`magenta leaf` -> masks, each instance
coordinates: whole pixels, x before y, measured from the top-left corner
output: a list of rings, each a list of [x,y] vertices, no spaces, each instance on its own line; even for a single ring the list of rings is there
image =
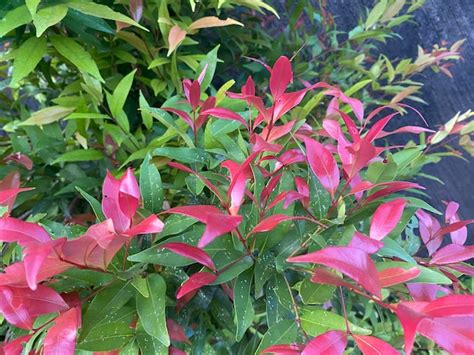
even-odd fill
[[[399,352],[388,343],[378,338],[371,336],[363,335],[359,335],[353,334],[353,337],[357,345],[361,351],[363,355],[399,355]]]
[[[198,272],[189,277],[179,288],[177,291],[176,298],[180,299],[187,294],[192,292],[198,290],[204,286],[208,285],[215,281],[217,277],[215,274],[207,272]]]
[[[406,203],[405,199],[400,198],[384,203],[379,206],[376,210],[371,220],[370,229],[370,238],[380,241],[392,231],[394,230],[400,220],[404,210]]]
[[[345,332],[337,330],[331,330],[320,335],[311,340],[302,351],[301,355],[324,355],[328,354],[335,355],[342,355],[346,347],[347,343],[347,335]]]
[[[269,83],[270,91],[275,101],[278,100],[285,91],[288,85],[293,79],[293,75],[292,71],[291,64],[288,58],[284,56],[280,56],[274,65],[272,69]]]
[[[418,268],[414,267],[407,269],[402,268],[398,267],[389,268],[382,270],[378,272],[379,282],[380,280],[381,287],[387,287],[398,284],[407,282],[415,278],[420,274],[420,270]]]
[[[197,262],[205,266],[214,271],[216,271],[216,268],[210,256],[204,251],[199,248],[183,243],[177,242],[172,242],[164,244],[160,247],[171,251],[184,257],[188,258]]]
[[[75,353],[77,332],[81,322],[81,312],[80,308],[74,307],[61,314],[54,320],[54,324],[48,331],[44,340],[43,355],[54,355],[58,354],[65,355],[74,355]]]

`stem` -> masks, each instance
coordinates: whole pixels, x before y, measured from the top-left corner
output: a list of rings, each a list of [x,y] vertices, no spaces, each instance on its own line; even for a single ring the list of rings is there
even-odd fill
[[[291,287],[287,279],[284,274],[282,274],[283,278],[284,279],[290,295],[291,299],[292,307],[295,314],[295,320],[298,326],[302,332],[304,336],[306,341],[308,341],[309,337],[305,330],[303,328],[301,324],[301,319],[298,312],[298,308],[292,292]]]

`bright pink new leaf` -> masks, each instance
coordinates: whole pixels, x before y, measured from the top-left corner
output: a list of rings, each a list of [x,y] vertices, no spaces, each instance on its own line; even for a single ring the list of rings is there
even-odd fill
[[[316,337],[309,342],[304,349],[300,355],[324,355],[328,354],[335,355],[342,355],[346,347],[347,343],[347,335],[345,332],[337,330],[333,330],[324,333]]]
[[[388,343],[378,338],[372,336],[362,335],[357,335],[353,334],[353,337],[358,347],[361,351],[363,355],[399,355],[399,352]]]
[[[23,246],[28,246],[28,245],[40,242],[47,242],[51,240],[49,235],[44,228],[37,224],[23,221],[15,218],[9,217],[0,218],[0,241],[5,242],[16,242]]]
[[[189,277],[179,288],[177,291],[176,298],[179,299],[191,292],[198,290],[204,286],[208,285],[215,281],[217,277],[215,274],[207,272],[198,272]]]
[[[295,216],[291,216],[280,214],[276,214],[268,217],[263,220],[254,227],[250,233],[251,234],[266,232],[272,230],[283,222],[291,220],[300,219],[299,217]]]
[[[245,126],[246,127],[247,127],[247,123],[244,119],[243,117],[231,110],[223,108],[211,108],[202,112],[201,114],[205,115],[209,115],[222,119],[235,121],[239,122]]]
[[[457,213],[459,208],[459,204],[453,201],[446,204],[445,222],[450,224],[461,221]],[[467,227],[463,227],[458,230],[451,232],[450,234],[452,242],[456,244],[462,245],[466,242],[467,238]]]
[[[442,235],[435,237],[436,233],[441,229],[440,223],[432,216],[420,208],[416,213],[416,217],[418,218],[419,222],[419,229],[420,235],[424,243],[427,248],[429,255],[433,254],[440,246],[442,242]]]
[[[370,238],[380,241],[392,231],[393,231],[399,222],[406,204],[406,200],[399,198],[388,202],[384,203],[379,206],[374,213],[371,221],[370,230]]]
[[[421,302],[429,302],[435,300],[439,296],[443,296],[451,293],[451,290],[445,287],[438,285],[433,284],[415,283],[410,283],[406,285],[414,301]]]
[[[188,258],[197,262],[205,266],[214,271],[216,271],[216,268],[211,258],[206,252],[201,249],[184,243],[176,242],[171,242],[163,245],[160,247],[169,250],[184,257]]]
[[[348,276],[356,281],[368,291],[373,294],[381,298],[381,287],[378,278],[378,274],[373,262],[367,253],[360,249],[349,247],[328,247],[315,252],[287,259],[288,262],[299,263],[310,263],[321,264],[334,269]]]
[[[436,252],[432,255],[432,259],[430,260],[430,264],[435,264],[440,265],[456,263],[460,262],[474,258],[474,246],[464,246],[456,244],[449,244]]]
[[[275,63],[272,69],[270,78],[269,83],[270,91],[274,99],[274,100],[278,100],[285,91],[288,85],[293,79],[293,75],[290,60],[286,57],[281,55]]]
[[[22,354],[23,348],[23,344],[27,343],[30,339],[33,334],[29,335],[25,335],[17,338],[13,340],[11,340],[0,345],[0,354],[5,355],[15,355]]]
[[[194,206],[182,206],[173,208],[164,212],[167,213],[179,214],[188,216],[198,220],[206,225],[205,230],[198,244],[198,248],[202,248],[213,241],[217,237],[230,232],[236,228],[242,222],[242,216],[235,216],[227,215],[215,207],[210,205],[196,205]]]
[[[420,274],[420,270],[418,268],[414,267],[407,269],[402,268],[398,267],[389,268],[379,271],[378,275],[381,287],[387,287],[398,284],[407,282],[415,278]]]
[[[81,313],[80,308],[74,307],[61,314],[54,320],[54,324],[48,331],[44,340],[43,355],[74,355],[75,353],[77,332],[81,322]]]
[[[247,181],[252,178],[252,171],[250,167],[250,160],[240,164],[231,160],[227,160],[223,162],[222,161],[221,166],[225,168],[229,171],[231,180],[227,195],[230,196],[231,204],[229,208],[231,215],[237,215],[244,198]]]
[[[373,239],[370,238],[364,234],[357,231],[356,231],[353,236],[348,246],[351,247],[360,249],[370,254],[376,253],[379,250],[384,246],[383,242]]]
[[[332,155],[322,144],[317,141],[307,137],[304,137],[304,143],[305,141],[307,159],[311,169],[320,181],[322,186],[329,192],[332,198],[333,198],[338,187],[340,178],[339,169],[337,163]]]
[[[163,222],[155,215],[151,215],[137,224],[133,225],[130,229],[126,230],[123,234],[130,237],[143,234],[150,234],[159,233],[163,230],[164,226]]]

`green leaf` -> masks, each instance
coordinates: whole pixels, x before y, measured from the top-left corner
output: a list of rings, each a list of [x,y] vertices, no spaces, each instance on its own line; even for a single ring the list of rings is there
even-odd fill
[[[66,16],[68,11],[68,7],[62,4],[53,6],[47,7],[40,10],[33,16],[33,22],[36,28],[36,36],[39,37],[43,34],[46,29],[58,23]]]
[[[39,38],[31,37],[21,45],[16,52],[15,57],[13,64],[12,81],[11,79],[10,86],[15,88],[19,82],[33,71],[42,58],[46,53],[47,49],[46,38]]]
[[[308,279],[305,279],[301,284],[299,291],[303,303],[308,304],[323,304],[331,298],[335,291],[336,287],[330,285],[318,284],[312,282]]]
[[[218,61],[217,55],[220,45],[218,45],[213,49],[207,53],[206,58],[201,61],[197,72],[196,79],[206,67],[206,71],[203,80],[201,84],[201,92],[205,91],[211,83],[214,76],[217,64],[217,59]]]
[[[384,261],[376,263],[376,268],[379,270],[383,270],[389,268],[393,268],[397,267],[407,269],[414,267],[418,268],[420,270],[420,274],[414,279],[408,282],[420,283],[435,284],[449,285],[453,282],[446,276],[440,272],[432,268],[428,268],[420,265],[406,262],[396,261]]]
[[[131,284],[142,296],[146,298],[150,297],[147,280],[141,277],[141,276],[137,276],[132,279]]]
[[[330,330],[346,330],[346,325],[343,317],[335,313],[323,310],[317,307],[312,307],[308,306],[301,309],[301,313],[300,316],[302,328],[311,336],[315,337]],[[349,322],[349,326],[352,333],[364,335],[371,334],[371,330],[359,327]]]
[[[140,111],[143,123],[148,130],[152,130],[151,129],[153,125],[153,117],[150,113],[146,108],[149,108],[149,105],[144,96],[141,90],[139,96],[139,101]]]
[[[388,237],[387,237],[383,239],[384,247],[380,249],[377,253],[378,254],[382,256],[389,257],[396,257],[403,260],[413,264],[417,262],[399,245],[399,244],[392,239]]]
[[[148,69],[151,69],[156,67],[159,66],[170,63],[170,59],[168,58],[163,57],[159,57],[154,59],[149,63]]]
[[[369,165],[367,172],[367,178],[374,184],[382,182],[393,181],[397,174],[397,165],[390,156],[388,157],[386,162],[375,162]]]
[[[28,119],[24,121],[19,124],[21,126],[40,126],[49,124],[60,120],[67,116],[75,110],[75,108],[58,106],[51,106],[35,112]]]
[[[135,294],[134,289],[129,282],[117,281],[98,293],[97,294],[92,301],[86,311],[83,320],[83,324],[81,334],[81,339],[85,339],[94,326],[105,319],[107,319],[109,315],[121,309]],[[129,324],[126,324],[129,329]]]
[[[61,155],[52,162],[52,164],[55,164],[63,162],[70,162],[89,161],[100,160],[104,158],[103,152],[93,149],[81,149],[67,152]]]
[[[103,215],[101,204],[99,201],[82,189],[80,187],[76,186],[76,190],[87,200],[93,210],[95,215],[96,215],[98,222],[103,221],[107,218]]]
[[[9,33],[12,30],[28,23],[32,20],[31,14],[26,5],[23,5],[12,10],[5,15],[0,20],[0,37],[2,37]]]
[[[271,345],[282,344],[288,344],[296,342],[298,335],[298,326],[294,320],[284,320],[280,322],[269,328],[263,337],[256,352],[254,353],[259,354],[263,350]]]
[[[168,346],[171,344],[166,325],[165,307],[166,291],[166,284],[163,278],[157,274],[150,274],[146,280],[150,297],[146,298],[141,293],[137,292],[136,297],[137,311],[142,325],[145,331],[150,335],[158,339],[163,345]]]
[[[173,147],[166,147],[162,148],[158,148],[153,151],[153,156],[164,156],[177,161],[187,163],[198,163],[207,164],[209,159],[208,155],[203,149],[195,148]]]
[[[41,0],[25,0],[26,7],[27,7],[32,17],[33,16],[34,16],[37,10],[37,8]]]
[[[126,23],[140,28],[148,32],[148,30],[130,18],[118,12],[113,11],[113,10],[106,6],[91,2],[73,2],[68,4],[69,7],[74,9],[85,14],[105,19]]]
[[[235,278],[253,265],[253,261],[250,256],[246,256],[236,263],[229,267],[224,271],[220,272],[217,278],[211,285],[218,285],[229,281],[235,279]]]
[[[234,289],[234,321],[236,325],[236,341],[240,341],[244,336],[246,331],[252,324],[255,314],[250,293],[253,275],[253,271],[249,269],[237,277]]]
[[[111,323],[103,324],[93,328],[91,332],[76,345],[80,349],[92,351],[108,351],[122,348],[126,344],[133,338],[134,332],[128,323],[121,322],[113,322]]]
[[[104,83],[104,81],[95,62],[91,56],[84,48],[71,38],[63,36],[54,35],[49,37],[52,44],[58,52],[60,54],[78,68],[80,72],[89,74]]]
[[[387,6],[387,0],[381,0],[381,1],[377,3],[369,14],[365,24],[365,28],[369,29],[381,18]]]
[[[114,117],[117,117],[123,109],[126,100],[128,96],[132,86],[135,73],[136,69],[124,77],[123,77],[114,90],[111,101],[109,104],[111,112]]]
[[[163,200],[163,188],[160,174],[158,170],[152,162],[151,164],[151,158],[148,154],[141,166],[140,171],[140,186],[144,207],[151,212],[156,213],[162,210]]]
[[[275,272],[275,258],[273,254],[269,252],[265,252],[256,262],[255,269],[255,277],[254,281],[255,285],[255,289],[256,299],[260,296],[264,285],[271,277]]]
[[[158,339],[146,333],[139,321],[137,328],[136,335],[137,342],[140,349],[142,355],[168,355],[168,347],[164,346]]]

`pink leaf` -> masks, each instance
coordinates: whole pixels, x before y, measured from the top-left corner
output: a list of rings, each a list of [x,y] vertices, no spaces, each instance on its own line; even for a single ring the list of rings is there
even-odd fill
[[[27,155],[17,152],[9,155],[2,160],[5,162],[12,161],[17,163],[23,166],[28,170],[31,170],[33,166],[33,162],[32,161]]]
[[[379,271],[378,274],[381,287],[387,287],[398,284],[406,282],[415,278],[420,274],[420,270],[418,268],[414,267],[407,269],[402,268],[398,267],[389,268]]]
[[[450,224],[453,223],[461,221],[458,215],[457,211],[459,208],[459,204],[453,201],[446,203],[445,222]],[[452,242],[456,244],[462,245],[466,242],[467,238],[467,227],[463,227],[458,230],[450,233]]]
[[[54,324],[48,331],[44,341],[43,355],[55,355],[59,354],[64,355],[74,355],[75,353],[77,332],[81,322],[81,313],[80,308],[74,307],[61,314],[54,320]]]
[[[449,295],[434,300],[427,305],[423,310],[423,313],[431,317],[466,316],[474,316],[474,296],[470,295]]]
[[[264,127],[261,133],[261,135],[266,141],[270,143],[284,136],[289,132],[291,131],[294,126],[296,122],[296,120],[292,120],[282,125],[277,126],[273,126],[271,130],[269,130],[269,126]]]
[[[377,271],[373,262],[367,253],[359,249],[350,247],[328,247],[315,252],[287,259],[288,262],[301,263],[310,263],[321,264],[334,269],[348,276],[356,281],[368,291],[373,294],[381,298],[381,287],[378,278]]]
[[[369,195],[365,201],[367,203],[379,198],[390,195],[396,192],[408,189],[425,189],[418,184],[410,182],[400,181],[393,181],[389,182],[380,184],[376,184],[372,187],[384,185],[385,187]]]
[[[197,205],[193,206],[182,206],[173,208],[164,212],[167,213],[172,213],[184,215],[194,218],[207,225],[198,245],[199,248],[203,248],[219,236],[230,232],[236,228],[242,221],[242,216],[237,216],[225,215],[220,210],[213,206],[207,205]]]
[[[197,81],[193,81],[189,89],[189,96],[188,100],[193,110],[194,110],[199,106],[200,102],[200,94],[201,96],[200,90],[200,86],[199,81],[195,80]]]
[[[383,242],[373,239],[370,238],[362,233],[356,231],[350,242],[348,246],[351,247],[360,249],[370,254],[376,253],[379,250],[384,246]]]
[[[132,227],[124,232],[124,235],[131,237],[138,235],[145,234],[150,234],[159,233],[163,230],[164,226],[163,222],[159,220],[156,215],[151,215],[137,224],[133,225]]]
[[[333,272],[330,271],[322,268],[316,268],[313,275],[310,280],[310,281],[314,283],[346,287],[351,289],[356,287],[345,281],[340,277]]]
[[[293,75],[292,71],[291,64],[287,57],[281,55],[275,63],[272,69],[269,83],[270,91],[274,99],[277,100],[285,91],[288,85],[293,79]]]
[[[40,226],[38,224],[26,222],[21,220],[10,217],[6,217],[4,218],[0,218],[0,241],[7,242],[16,242],[21,245],[25,246],[33,244],[40,242],[47,242],[51,240],[49,234]]]
[[[223,162],[222,161],[221,166],[227,169],[230,173],[231,181],[227,194],[231,200],[231,205],[229,209],[232,216],[237,214],[242,203],[245,195],[247,180],[251,179],[254,176],[250,167],[250,160],[240,164],[230,160],[227,160]]]
[[[452,292],[447,288],[439,285],[419,283],[410,283],[406,285],[414,301],[421,302],[428,302],[432,301],[438,297],[438,294],[445,295],[449,294]]]
[[[370,230],[370,238],[377,240],[382,240],[386,236],[392,231],[393,231],[399,222],[406,204],[406,200],[399,198],[388,202],[384,203],[379,206],[374,213],[371,221]]]
[[[378,338],[371,336],[361,335],[357,335],[353,334],[353,337],[357,345],[361,351],[363,355],[399,355],[399,352],[388,343]]]
[[[239,122],[245,126],[246,127],[247,127],[247,123],[244,119],[243,117],[231,110],[223,108],[211,108],[202,112],[203,115],[209,115],[222,119],[235,121]]]
[[[199,272],[194,274],[181,285],[177,291],[176,299],[179,299],[191,292],[198,290],[204,286],[208,285],[215,281],[217,277],[215,274],[207,272]]]
[[[299,355],[303,349],[303,346],[299,344],[279,344],[275,345],[272,345],[261,351],[262,355],[263,354],[286,355]]]
[[[180,342],[187,342],[189,341],[182,327],[176,322],[172,319],[168,318],[166,321],[168,332],[172,340]]]
[[[216,271],[216,268],[210,256],[204,251],[199,248],[183,243],[177,242],[172,242],[164,244],[160,247],[171,251],[184,257],[188,258],[197,262],[205,266],[214,271]]]
[[[137,22],[139,22],[142,16],[143,10],[143,0],[130,0],[130,12],[132,16],[133,19]]]
[[[175,50],[184,39],[185,39],[186,35],[186,31],[182,30],[178,25],[174,25],[171,29],[168,35],[168,39],[169,47],[167,55],[168,56],[175,51]]]
[[[333,199],[339,183],[340,175],[338,166],[332,154],[320,143],[308,137],[304,137],[304,143],[305,141],[307,159],[311,169],[318,178],[324,188],[330,193]]]
[[[449,244],[436,252],[432,255],[432,259],[430,260],[430,264],[434,264],[441,265],[461,262],[469,259],[474,258],[474,246],[464,246],[456,244]]]
[[[23,344],[27,343],[30,339],[32,337],[32,333],[31,335],[25,335],[17,338],[8,342],[6,342],[0,345],[0,354],[5,355],[15,355],[22,354],[23,348]]]
[[[140,191],[135,177],[133,174],[133,170],[127,169],[126,173],[119,179],[117,179],[108,172],[104,181],[102,192],[103,193],[102,206],[105,217],[112,219],[116,233],[121,233],[130,227],[132,218],[134,216],[140,201]]]
[[[284,93],[276,100],[274,104],[273,117],[273,122],[275,122],[281,117],[301,102],[305,95],[309,90],[308,88],[288,93]]]
[[[434,237],[437,232],[441,227],[439,222],[429,214],[421,209],[416,211],[416,216],[419,221],[419,229],[420,235],[424,243],[427,248],[430,255],[437,250],[440,246],[442,242],[442,236],[438,237]]]
[[[346,347],[347,343],[347,335],[344,331],[333,330],[324,333],[316,337],[309,342],[304,349],[301,355],[324,355],[328,354],[335,355],[342,355]]]
[[[458,221],[447,225],[443,227],[436,232],[433,237],[435,239],[446,234],[455,232],[461,229],[470,224],[474,223],[474,219],[472,219],[468,220]]]
[[[162,107],[163,110],[171,112],[175,114],[184,120],[193,131],[195,130],[194,123],[192,119],[188,113],[184,111],[176,109],[169,107]]]
[[[298,219],[302,219],[299,217],[295,216],[291,216],[280,214],[276,214],[266,218],[259,223],[254,227],[250,233],[251,234],[260,233],[269,231],[273,229],[282,223],[286,221]]]

